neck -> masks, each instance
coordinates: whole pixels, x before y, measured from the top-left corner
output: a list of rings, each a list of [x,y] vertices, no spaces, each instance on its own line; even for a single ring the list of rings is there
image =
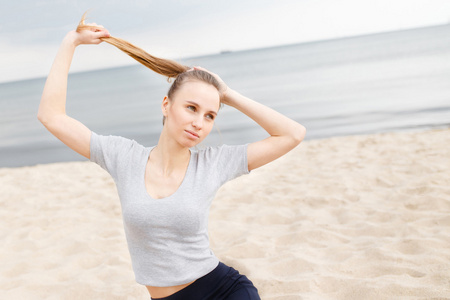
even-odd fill
[[[186,165],[189,163],[190,157],[190,151],[188,147],[184,147],[179,144],[173,139],[169,138],[167,134],[163,131],[161,134],[157,145],[152,151],[150,158],[154,164],[161,173],[162,176],[169,176],[173,173],[181,169],[185,169]]]

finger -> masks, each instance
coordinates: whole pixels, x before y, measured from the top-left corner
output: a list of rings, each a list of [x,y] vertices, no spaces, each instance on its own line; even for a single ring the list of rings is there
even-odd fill
[[[90,26],[89,29],[90,31],[97,32],[102,30],[103,29],[96,26]]]
[[[213,74],[213,73],[202,67],[197,66],[193,68],[196,68],[194,69],[200,70]]]
[[[92,26],[94,27],[98,30],[100,30],[104,29],[104,26],[100,25],[94,25],[96,26]]]
[[[100,30],[95,32],[94,37],[98,39],[105,37],[110,37],[110,33],[106,30]]]
[[[95,23],[89,23],[84,26],[90,27],[89,28],[89,30],[94,31],[98,31],[105,28],[104,27],[103,25],[98,25]]]

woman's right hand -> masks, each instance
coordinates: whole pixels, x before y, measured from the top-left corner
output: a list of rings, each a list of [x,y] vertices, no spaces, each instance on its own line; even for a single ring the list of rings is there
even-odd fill
[[[76,46],[83,44],[98,44],[102,42],[102,38],[110,37],[110,32],[102,26],[94,23],[90,23],[83,26],[82,30],[74,30],[68,33],[67,37],[71,39]]]

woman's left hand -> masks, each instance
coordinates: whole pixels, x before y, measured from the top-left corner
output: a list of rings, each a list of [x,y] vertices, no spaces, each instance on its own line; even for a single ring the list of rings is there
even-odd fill
[[[221,102],[225,104],[227,104],[226,99],[227,99],[226,95],[228,90],[228,86],[225,83],[220,77],[220,76],[204,68],[196,66],[196,67],[192,68],[195,70],[201,70],[209,73],[219,82],[220,86],[219,91],[221,98]]]

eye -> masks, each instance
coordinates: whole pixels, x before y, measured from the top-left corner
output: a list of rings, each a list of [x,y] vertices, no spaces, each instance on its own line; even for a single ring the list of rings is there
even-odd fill
[[[214,120],[215,116],[214,118],[214,115],[210,114],[207,114],[206,117],[207,118],[211,120]]]
[[[191,105],[187,106],[187,108],[188,109],[195,112],[196,111],[196,107]]]

